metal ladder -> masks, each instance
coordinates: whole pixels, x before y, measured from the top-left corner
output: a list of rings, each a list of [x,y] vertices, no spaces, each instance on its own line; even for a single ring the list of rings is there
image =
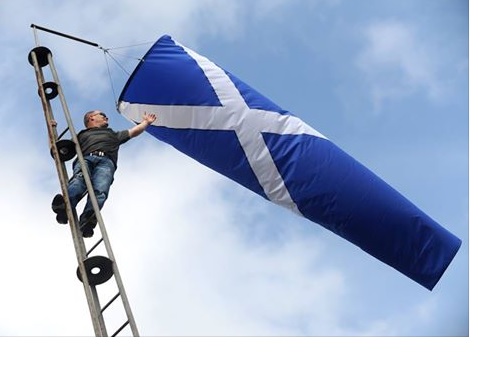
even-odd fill
[[[110,310],[114,310],[113,318],[125,320],[123,324],[119,325],[111,336],[117,336],[122,330],[128,326],[133,336],[139,336],[138,331],[120,275],[118,268],[92,186],[90,176],[86,168],[82,168],[83,175],[97,220],[99,230],[101,237],[88,251],[80,230],[76,213],[70,206],[68,192],[68,176],[65,163],[76,156],[81,164],[85,166],[84,159],[57,74],[51,52],[47,47],[39,46],[35,28],[35,35],[36,47],[31,50],[28,56],[28,61],[34,68],[40,97],[46,122],[49,139],[50,149],[57,170],[63,198],[66,206],[68,221],[71,231],[78,263],[77,275],[83,285],[89,308],[95,335],[99,337],[108,336],[105,318],[109,319]],[[54,116],[50,101],[59,96],[67,127],[58,135],[57,125],[54,121]],[[45,81],[42,68],[49,65],[54,81]],[[112,279],[116,280],[116,288],[103,289],[105,283]],[[122,309],[117,313],[122,316],[117,317],[116,303],[120,298],[122,302]],[[99,249],[106,255],[88,256]],[[99,298],[106,294],[106,302],[102,307]],[[70,139],[61,139],[69,131]]]

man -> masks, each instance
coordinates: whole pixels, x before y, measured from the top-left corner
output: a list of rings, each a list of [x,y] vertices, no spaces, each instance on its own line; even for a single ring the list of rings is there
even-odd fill
[[[108,127],[108,118],[104,113],[98,110],[86,112],[84,119],[85,129],[78,133],[78,139],[92,183],[93,188],[99,208],[102,208],[108,196],[117,166],[119,146],[130,139],[139,135],[152,123],[157,119],[155,114],[144,114],[142,122],[127,130],[115,131]],[[68,183],[68,193],[72,209],[75,210],[78,203],[88,191],[84,179],[80,162],[77,158],[73,163],[73,174]],[[89,196],[79,220],[79,224],[84,238],[92,237],[97,221]],[[57,194],[52,201],[52,209],[56,214],[56,220],[62,224],[66,224],[68,219],[62,194]]]

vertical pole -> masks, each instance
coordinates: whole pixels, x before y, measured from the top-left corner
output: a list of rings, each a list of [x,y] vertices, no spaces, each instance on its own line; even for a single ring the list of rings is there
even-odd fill
[[[98,204],[92,185],[91,178],[85,165],[86,165],[77,137],[65,99],[59,79],[52,60],[52,58],[49,54],[49,65],[54,79],[58,86],[60,98],[62,103],[63,110],[66,118],[71,135],[76,147],[77,157],[80,163],[82,172],[87,188],[89,197],[91,201],[94,212],[96,216],[97,220],[109,259],[113,262],[113,270],[115,278],[129,322],[132,331],[134,336],[139,336],[138,330],[128,300],[116,263],[110,242]],[[77,237],[82,241],[81,236]]]
[[[112,263],[113,273],[119,292],[105,307],[101,309],[95,285],[90,285],[84,262],[88,256],[78,223],[76,210],[72,208],[68,215],[68,219],[70,226],[77,256],[79,271],[84,288],[96,336],[107,336],[103,313],[103,311],[120,295],[128,319],[113,336],[117,335],[126,325],[130,325],[133,336],[139,336],[139,334],[118,269],[95,195],[90,177],[86,165],[71,118],[52,58],[51,52],[47,50],[47,61],[43,60],[43,66],[49,65],[57,87],[66,120],[75,148],[78,160],[82,166],[82,173],[97,220],[108,256]],[[49,144],[54,158],[64,200],[67,208],[71,207],[69,200],[68,187],[68,178],[65,166],[61,160],[57,146],[58,135],[52,109],[44,91],[44,77],[35,50],[31,50],[30,57],[34,66],[49,136]],[[102,49],[98,44],[82,39],[38,26],[32,24],[31,26],[34,30],[35,41],[38,48],[44,48],[39,46],[37,32],[37,28],[45,31]]]
[[[42,72],[39,65],[36,53],[32,50],[31,57],[35,70],[36,78],[46,122],[49,138],[50,145],[54,159],[64,200],[67,207],[71,207],[68,196],[67,185],[67,173],[65,167],[60,159],[56,144],[57,136],[55,128],[52,122],[53,119],[51,107],[45,95],[43,85],[44,81]],[[100,312],[99,303],[89,284],[86,270],[83,262],[85,254],[85,246],[78,232],[79,230],[76,223],[74,212],[68,216],[68,221],[70,226],[77,256],[78,263],[91,316],[94,329],[96,336],[106,336],[106,330],[102,320]],[[49,53],[49,60],[51,58]]]

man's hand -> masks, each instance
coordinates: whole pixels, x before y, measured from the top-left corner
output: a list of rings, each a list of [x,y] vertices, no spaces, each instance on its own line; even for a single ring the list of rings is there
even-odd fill
[[[155,121],[156,119],[156,115],[154,113],[150,113],[148,114],[145,112],[143,116],[143,121],[146,121],[148,124],[149,125]]]
[[[129,128],[129,133],[131,138],[135,137],[142,133],[146,128],[148,126],[156,120],[156,115],[152,113],[147,114],[146,111],[143,116],[143,118],[142,122],[130,129]]]

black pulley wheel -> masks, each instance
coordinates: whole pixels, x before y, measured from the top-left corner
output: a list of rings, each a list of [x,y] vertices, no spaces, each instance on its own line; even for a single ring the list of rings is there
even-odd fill
[[[103,283],[107,281],[112,277],[113,273],[113,266],[112,262],[109,258],[102,256],[94,256],[88,258],[84,261],[84,265],[87,273],[87,277],[90,285],[98,285]],[[77,269],[77,276],[79,280],[83,282],[79,267]]]
[[[56,145],[61,161],[65,162],[71,160],[76,154],[76,148],[75,143],[71,140],[66,139],[62,139],[58,141],[57,140]],[[52,150],[51,149],[51,154],[53,158],[54,156]]]

